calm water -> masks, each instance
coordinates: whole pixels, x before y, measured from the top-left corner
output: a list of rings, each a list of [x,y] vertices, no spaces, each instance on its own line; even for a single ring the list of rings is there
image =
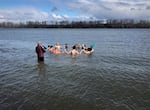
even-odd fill
[[[150,29],[0,29],[0,110],[150,110]],[[94,43],[95,45],[95,51],[92,56],[80,55],[75,58],[67,55],[62,55],[56,56],[52,55],[48,52],[45,53],[45,64],[37,64],[37,57],[35,52],[35,48],[37,41],[42,41],[45,46],[49,44],[53,45],[58,42],[63,45],[63,44],[68,43],[70,48],[74,43],[83,43],[88,46]]]

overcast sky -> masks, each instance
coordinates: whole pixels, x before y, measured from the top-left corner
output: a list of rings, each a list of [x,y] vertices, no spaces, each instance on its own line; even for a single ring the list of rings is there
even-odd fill
[[[29,20],[34,21],[50,21],[55,20],[53,21],[60,20],[89,20],[110,19],[136,19],[150,20],[150,0],[0,0],[0,21],[12,21],[16,22],[29,21]]]

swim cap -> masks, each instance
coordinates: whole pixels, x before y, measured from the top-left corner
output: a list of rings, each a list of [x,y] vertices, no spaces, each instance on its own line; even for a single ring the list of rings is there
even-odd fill
[[[92,43],[91,48],[94,48],[95,44],[93,44]]]

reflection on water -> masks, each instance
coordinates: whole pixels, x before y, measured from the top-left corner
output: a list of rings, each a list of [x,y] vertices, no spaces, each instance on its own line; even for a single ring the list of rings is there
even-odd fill
[[[46,64],[43,63],[45,62],[40,62],[37,64],[39,76],[40,80],[44,80],[46,77],[46,66],[45,68]]]
[[[75,64],[78,58],[76,57],[78,56],[71,56],[71,64]]]

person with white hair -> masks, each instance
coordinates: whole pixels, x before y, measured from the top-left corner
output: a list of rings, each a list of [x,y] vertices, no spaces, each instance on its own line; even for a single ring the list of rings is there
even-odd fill
[[[38,41],[36,48],[35,49],[37,54],[38,62],[44,62],[44,54],[46,51],[45,52],[46,47],[41,44],[43,43],[39,42]]]

